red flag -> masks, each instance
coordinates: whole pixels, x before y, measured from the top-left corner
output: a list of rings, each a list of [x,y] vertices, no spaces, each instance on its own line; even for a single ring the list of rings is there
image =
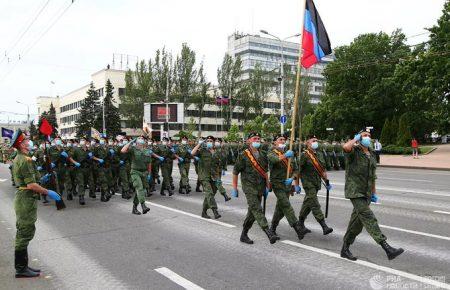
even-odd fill
[[[53,130],[53,128],[48,121],[44,118],[42,118],[42,120],[41,125],[39,129],[42,134],[48,136],[52,134]]]

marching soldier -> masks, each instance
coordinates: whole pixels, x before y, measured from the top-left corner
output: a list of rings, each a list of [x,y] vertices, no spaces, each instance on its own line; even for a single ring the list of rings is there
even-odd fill
[[[225,200],[226,203],[228,201],[232,199],[227,195],[227,194],[225,189],[221,181],[222,176],[226,174],[225,173],[227,169],[227,161],[228,157],[227,148],[223,147],[222,144],[222,140],[218,137],[214,145],[216,149],[219,156],[219,158],[220,162],[218,171],[219,170],[220,174],[218,176],[218,180],[219,178],[220,182],[218,182],[218,190]]]
[[[158,145],[155,153],[161,158],[158,158],[160,162],[161,170],[163,177],[160,194],[163,196],[167,195],[163,192],[167,189],[169,196],[173,195],[172,187],[170,182],[171,172],[171,167],[173,163],[174,154],[175,150],[168,145],[169,139],[166,137],[164,137],[162,143]]]
[[[149,149],[144,148],[145,143],[145,139],[141,136],[129,143],[124,146],[121,150],[122,154],[123,153],[129,152],[131,163],[131,178],[133,186],[136,192],[134,196],[133,203],[132,214],[141,215],[137,207],[140,202],[141,205],[143,215],[144,214],[151,210],[146,206],[145,201],[146,186],[152,180],[151,173],[151,156],[153,152]],[[135,147],[130,146],[134,143],[136,143]]]
[[[364,227],[371,236],[385,251],[389,260],[393,259],[405,251],[401,248],[396,249],[392,247],[386,242],[386,238],[381,231],[376,218],[370,207],[370,202],[377,202],[376,188],[375,184],[376,176],[376,158],[373,150],[369,148],[371,143],[370,132],[360,131],[355,137],[344,144],[343,149],[346,154],[345,198],[350,199],[353,206],[352,214],[343,241],[343,246],[341,252],[341,257],[351,260],[356,260],[357,258],[353,256],[349,249],[349,247],[360,233]]]
[[[17,155],[14,159],[13,174],[16,182],[19,187],[15,195],[14,206],[16,217],[16,230],[17,228],[15,243],[15,278],[28,278],[40,276],[40,270],[29,267],[28,262],[29,261],[27,248],[35,233],[35,223],[37,219],[37,199],[39,194],[46,195],[57,201],[61,201],[60,195],[54,191],[43,188],[39,185],[32,159],[28,156],[33,146],[33,142],[26,137],[19,128],[15,133],[11,142],[11,146],[17,149]]]
[[[68,140],[66,144],[66,148],[65,150],[68,155],[68,156],[65,160],[64,164],[65,168],[64,173],[64,187],[67,194],[67,199],[69,200],[73,200],[74,187],[75,173],[75,168],[74,164],[70,161],[70,157],[73,156],[74,151],[73,142],[72,140]]]
[[[212,218],[207,214],[207,210],[211,209],[213,212],[215,220],[222,216],[218,213],[216,202],[214,196],[217,190],[217,185],[221,182],[219,178],[220,173],[219,171],[220,157],[214,147],[215,138],[209,135],[206,139],[206,144],[201,138],[197,145],[193,148],[192,153],[193,156],[197,156],[199,160],[198,168],[199,172],[198,176],[202,186],[204,195],[203,207],[201,217],[208,219]]]
[[[295,215],[294,209],[290,203],[289,198],[291,194],[291,184],[294,183],[295,192],[300,193],[301,189],[298,183],[298,178],[294,170],[295,163],[293,161],[291,164],[289,177],[287,179],[288,159],[293,158],[294,154],[293,151],[289,150],[285,151],[286,145],[286,139],[282,134],[274,136],[274,145],[268,154],[270,173],[270,181],[274,192],[277,198],[277,201],[274,214],[273,216],[270,230],[276,235],[276,229],[281,219],[285,216],[287,219],[289,224],[295,231],[299,239],[303,239],[305,232],[304,225],[299,222]]]
[[[330,190],[331,186],[328,181],[327,174],[324,168],[326,163],[322,154],[318,149],[319,147],[317,138],[313,136],[306,141],[307,149],[303,151],[300,157],[299,166],[302,184],[305,191],[305,195],[299,216],[299,222],[303,225],[310,212],[312,212],[316,220],[321,226],[323,230],[323,234],[328,235],[334,230],[327,226],[324,215],[320,207],[317,194],[321,187],[322,178],[326,184],[328,190]],[[311,231],[305,227],[305,233],[310,233]]]
[[[121,150],[124,146],[128,144],[128,140],[124,137],[119,143],[118,153],[119,159],[119,176],[122,195],[122,198],[126,199],[130,199],[132,197],[133,193],[130,187],[130,163],[129,152],[122,152]]]
[[[96,198],[95,191],[95,186],[92,174],[91,165],[91,158],[93,155],[87,146],[88,142],[85,137],[81,137],[79,142],[80,148],[75,148],[72,156],[70,161],[75,167],[76,192],[79,198],[79,205],[85,205],[85,200],[84,198],[86,186],[87,184],[89,187],[89,197]]]
[[[191,148],[189,147],[188,140],[189,142],[188,137],[184,136],[182,139],[181,144],[178,148],[177,154],[178,158],[178,164],[180,175],[179,193],[182,194],[190,194],[189,179],[190,162],[192,157],[191,154]]]
[[[93,162],[97,178],[95,184],[100,186],[101,198],[101,202],[106,202],[110,200],[111,194],[108,188],[108,170],[109,164],[107,164],[108,152],[107,148],[105,146],[105,139],[101,138],[98,143],[93,149],[92,156],[89,157],[96,162]]]
[[[239,156],[233,170],[232,196],[238,197],[238,175],[241,174],[242,187],[247,199],[248,211],[243,226],[243,230],[240,239],[241,242],[249,244],[253,244],[253,242],[248,236],[248,232],[252,226],[255,220],[266,234],[271,244],[275,243],[279,239],[269,228],[267,220],[264,215],[261,204],[263,194],[267,195],[269,190],[270,186],[267,174],[268,168],[267,155],[259,149],[261,144],[259,133],[250,133],[247,140],[248,148],[244,150]]]

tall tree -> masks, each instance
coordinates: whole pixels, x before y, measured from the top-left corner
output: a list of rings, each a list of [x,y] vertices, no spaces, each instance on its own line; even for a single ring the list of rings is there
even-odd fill
[[[175,94],[177,98],[180,102],[184,103],[184,113],[186,110],[193,102],[193,95],[196,89],[196,85],[198,76],[198,73],[195,67],[196,61],[196,55],[194,51],[185,43],[182,44],[181,54],[177,58],[175,63],[174,72],[174,86]],[[184,122],[183,124],[183,131],[184,129]]]
[[[87,96],[84,100],[79,110],[80,118],[75,122],[77,129],[76,135],[79,137],[85,136],[89,134],[91,127],[95,126],[96,117],[99,111],[101,112],[101,108],[100,104],[99,97],[92,82],[91,82],[90,86],[87,92]]]
[[[147,63],[143,60],[136,64],[136,68],[134,71],[128,70],[125,76],[125,81],[126,85],[125,90],[125,94],[119,97],[121,103],[119,107],[120,114],[125,118],[127,127],[136,128],[141,128],[144,111],[144,103],[155,101],[152,98],[154,90],[154,82],[152,67],[153,67],[151,59]]]
[[[31,121],[28,129],[29,131],[30,136],[32,140],[37,140],[39,136],[39,132],[35,124],[34,125],[34,121],[35,120]]]
[[[198,71],[198,76],[199,76],[196,89],[192,100],[193,103],[198,112],[199,117],[198,126],[198,135],[200,138],[201,134],[201,129],[203,113],[206,104],[210,103],[210,98],[208,94],[208,90],[209,90],[211,84],[206,79],[206,75],[204,71],[203,63],[202,62]]]
[[[120,118],[119,109],[114,105],[115,101],[113,95],[114,88],[109,78],[105,85],[105,96],[101,105],[101,110],[97,114],[96,118],[95,127],[99,129],[100,132],[103,128],[103,109],[105,116],[105,127],[107,136],[112,137],[118,135],[121,131],[121,122]]]
[[[234,59],[229,54],[225,54],[221,65],[217,71],[218,86],[221,94],[229,97],[229,104],[225,106],[226,110],[224,110],[224,117],[227,127],[229,127],[231,123],[232,113],[237,105],[237,100],[234,100],[239,91],[240,86],[239,83],[242,73],[242,64],[241,60],[239,56]]]
[[[250,77],[248,81],[250,88],[250,99],[252,106],[252,110],[255,115],[259,116],[263,114],[264,104],[269,94],[272,89],[271,79],[269,77],[267,71],[263,70],[260,63],[257,63],[254,68],[250,73]]]
[[[51,102],[49,110],[46,117],[47,120],[53,128],[53,133],[52,131],[51,137],[54,138],[58,135],[58,125],[56,115],[56,110],[52,103]]]

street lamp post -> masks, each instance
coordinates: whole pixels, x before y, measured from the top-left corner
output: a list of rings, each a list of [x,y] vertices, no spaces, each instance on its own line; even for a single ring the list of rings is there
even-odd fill
[[[26,104],[16,100],[17,103],[27,106],[27,124],[29,127],[30,123],[30,117],[29,108],[29,104]]]
[[[285,108],[284,106],[285,102],[285,98],[284,87],[285,85],[284,80],[285,82],[284,69],[285,62],[284,55],[284,41],[291,38],[300,36],[300,33],[282,39],[270,33],[265,30],[260,30],[260,32],[264,34],[269,35],[276,39],[280,42],[281,54],[280,75],[281,82],[280,85],[280,106],[281,116],[285,116]],[[284,134],[284,124],[285,123],[281,122],[281,134]]]

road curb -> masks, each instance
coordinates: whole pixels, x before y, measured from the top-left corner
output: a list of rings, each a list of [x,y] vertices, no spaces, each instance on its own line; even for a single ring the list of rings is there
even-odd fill
[[[378,164],[377,167],[395,168],[412,169],[420,169],[429,170],[446,171],[450,171],[450,168],[432,167],[411,166],[401,165],[384,165]]]

